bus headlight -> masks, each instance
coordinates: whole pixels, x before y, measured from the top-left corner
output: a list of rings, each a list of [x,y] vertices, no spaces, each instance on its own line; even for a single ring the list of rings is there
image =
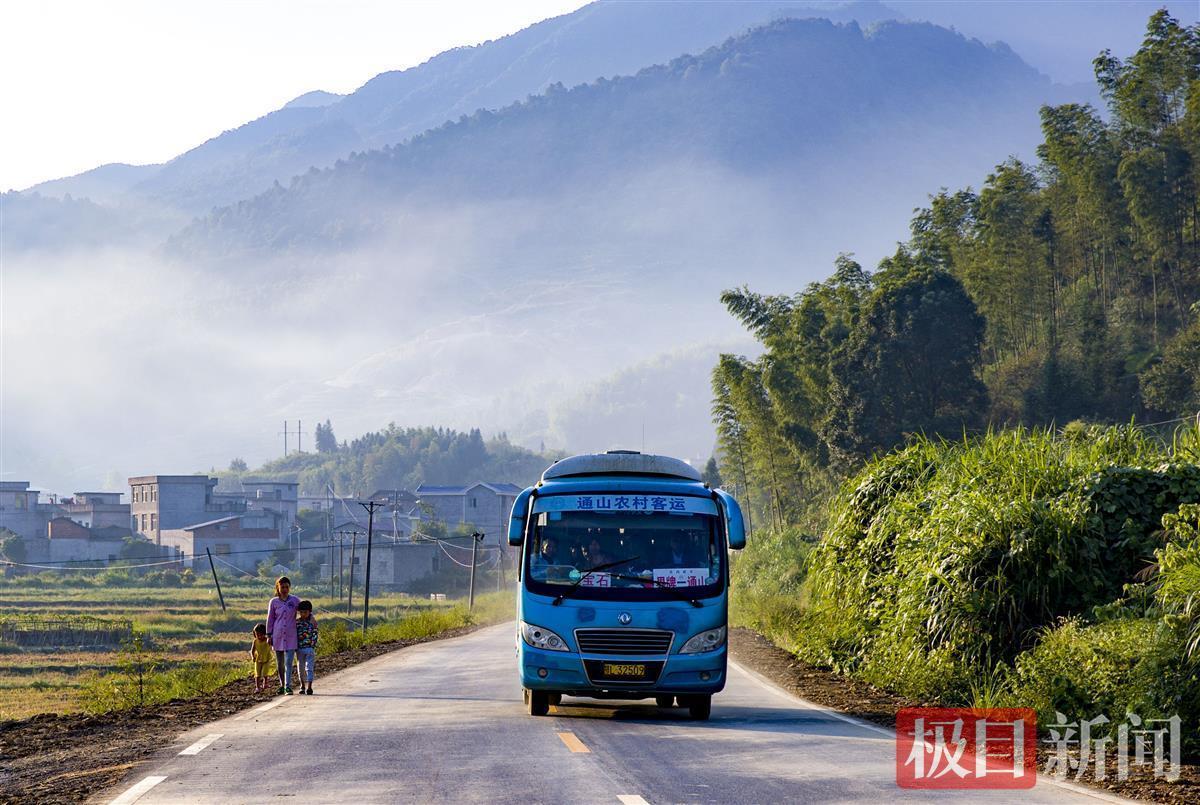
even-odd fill
[[[526,623],[521,621],[521,633],[524,640],[530,646],[544,650],[565,652],[569,650],[564,640],[554,632],[546,628]]]
[[[680,654],[702,653],[714,650],[724,645],[726,640],[727,627],[723,626],[702,632],[690,638],[680,650]]]

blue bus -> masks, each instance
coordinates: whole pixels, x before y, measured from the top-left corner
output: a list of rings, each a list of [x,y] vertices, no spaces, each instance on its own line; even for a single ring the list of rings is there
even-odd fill
[[[695,468],[677,459],[627,450],[565,458],[548,467],[537,485],[523,491],[515,500],[508,531],[509,544],[521,547],[517,604],[517,656],[526,707],[530,715],[543,715],[565,695],[606,699],[655,699],[659,707],[685,707],[693,719],[708,719],[712,695],[723,689],[726,680],[729,567],[728,550],[745,547],[743,516],[737,502],[722,490],[708,488]]]

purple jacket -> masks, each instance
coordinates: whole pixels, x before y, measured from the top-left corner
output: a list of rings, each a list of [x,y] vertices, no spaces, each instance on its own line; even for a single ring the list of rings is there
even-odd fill
[[[297,632],[296,628],[297,610],[300,600],[296,595],[289,595],[286,600],[282,600],[277,596],[272,597],[269,606],[266,627],[273,649],[277,651],[297,649]]]

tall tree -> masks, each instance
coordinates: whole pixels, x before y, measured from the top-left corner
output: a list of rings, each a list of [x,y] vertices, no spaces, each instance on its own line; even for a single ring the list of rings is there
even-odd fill
[[[899,271],[894,265],[881,279],[843,351],[833,360],[833,412],[825,434],[836,459],[843,465],[852,465],[876,452],[901,444],[909,433],[957,435],[985,420],[987,392],[978,376],[985,323],[961,283],[946,271],[918,266]]]
[[[318,453],[333,453],[337,451],[338,444],[332,428],[331,422],[328,418],[324,423],[318,423],[315,432],[315,442]]]

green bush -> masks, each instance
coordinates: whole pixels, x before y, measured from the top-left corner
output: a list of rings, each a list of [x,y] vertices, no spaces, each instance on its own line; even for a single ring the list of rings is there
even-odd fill
[[[873,462],[847,484],[831,505],[830,528],[810,557],[807,588],[812,598],[800,651],[808,659],[853,672],[913,696],[968,702],[982,677],[1034,645],[1043,629],[1065,616],[1082,614],[1116,599],[1127,584],[1154,559],[1154,549],[1162,544],[1162,516],[1200,498],[1200,466],[1169,463],[1166,449],[1138,429],[1128,426],[1090,429],[1086,437],[1016,429],[957,443],[936,443],[923,439]]]
[[[1050,722],[1058,711],[1075,721],[1105,714],[1113,723],[1124,721],[1127,712],[1146,718],[1163,718],[1178,714],[1186,725],[1194,725],[1200,717],[1200,677],[1195,666],[1185,661],[1182,630],[1162,617],[1130,617],[1089,624],[1073,617],[1046,631],[1035,647],[1016,658],[1011,676],[1008,704],[1037,708],[1040,721]],[[1189,729],[1187,740],[1191,752],[1200,749],[1200,735]]]
[[[1181,626],[1187,629],[1186,652],[1191,661],[1200,661],[1200,505],[1183,505],[1175,513],[1164,515],[1163,526],[1166,543],[1156,554],[1158,565],[1158,576],[1156,580],[1156,592],[1158,601],[1165,610],[1179,620]]]

